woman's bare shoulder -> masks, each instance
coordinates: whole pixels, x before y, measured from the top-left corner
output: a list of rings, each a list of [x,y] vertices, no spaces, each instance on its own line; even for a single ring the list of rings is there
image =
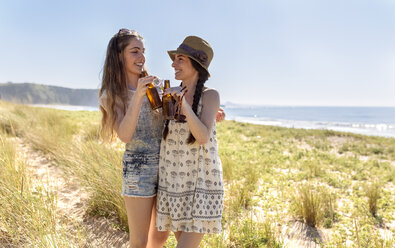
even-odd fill
[[[209,105],[218,106],[219,108],[220,98],[218,91],[215,89],[206,87],[206,88],[203,89],[202,100],[203,104],[205,105]]]
[[[209,101],[209,99],[212,100],[219,99],[219,94],[217,90],[213,88],[211,88],[205,87],[202,92],[203,92],[203,98],[207,98]]]

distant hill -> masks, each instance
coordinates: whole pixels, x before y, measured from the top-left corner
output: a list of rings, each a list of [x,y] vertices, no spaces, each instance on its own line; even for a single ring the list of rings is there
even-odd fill
[[[45,85],[30,83],[0,83],[0,99],[7,101],[20,103],[27,104],[61,104],[70,105],[89,106],[98,107],[98,89],[74,89],[62,87]]]

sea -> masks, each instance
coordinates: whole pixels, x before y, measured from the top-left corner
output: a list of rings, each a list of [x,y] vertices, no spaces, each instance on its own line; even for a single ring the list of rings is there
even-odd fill
[[[279,126],[292,128],[315,129],[322,129],[347,132],[355,133],[359,134],[389,137],[395,137],[395,107],[310,107],[262,106],[223,106],[226,114],[226,119],[256,124]]]
[[[226,120],[231,120],[262,125],[269,125],[293,128],[314,129],[321,129],[348,132],[366,135],[389,137],[395,138],[395,107],[316,107],[308,106],[304,107],[300,106],[255,106],[237,105],[234,104],[230,105],[220,106],[225,110],[226,116]],[[63,105],[33,105],[31,106],[46,107],[68,110],[77,111],[85,110],[90,111],[98,111],[98,108],[94,107]]]

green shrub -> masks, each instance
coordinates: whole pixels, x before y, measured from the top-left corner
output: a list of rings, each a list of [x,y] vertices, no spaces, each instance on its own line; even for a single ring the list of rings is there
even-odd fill
[[[335,215],[335,203],[336,199],[332,193],[331,195],[327,188],[323,186],[315,186],[309,183],[305,183],[297,187],[291,198],[291,208],[296,217],[302,219],[308,226],[314,227],[322,223],[326,219],[330,218],[331,223],[333,223]]]

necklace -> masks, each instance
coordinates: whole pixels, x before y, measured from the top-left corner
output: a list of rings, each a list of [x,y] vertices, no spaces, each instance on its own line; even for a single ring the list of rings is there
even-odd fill
[[[136,91],[136,89],[132,87],[132,86],[128,84],[129,89],[133,91]]]

